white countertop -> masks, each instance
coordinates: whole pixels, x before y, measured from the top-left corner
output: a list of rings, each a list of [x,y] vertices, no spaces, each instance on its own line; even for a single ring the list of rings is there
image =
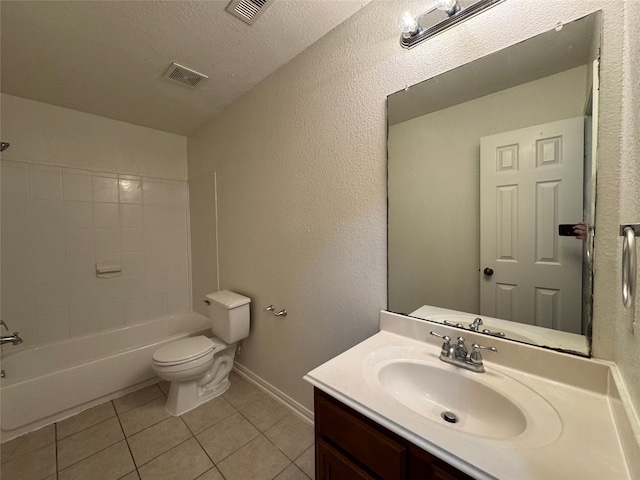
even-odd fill
[[[443,363],[444,367],[452,370],[452,374],[483,375],[500,374],[514,379],[535,392],[553,407],[561,421],[561,428],[540,443],[531,446],[521,439],[492,439],[469,435],[444,422],[436,422],[415,412],[372,383],[363,366],[372,353],[399,347],[426,349],[436,360],[442,344],[428,334],[432,330],[449,335],[454,330],[407,317],[382,312],[380,332],[310,372],[304,377],[310,383],[380,424],[475,478],[524,479],[631,479],[612,413],[607,384],[611,377],[607,374],[610,364],[552,352],[499,339],[490,343],[485,337],[464,332],[468,341],[479,341],[497,347],[499,351],[492,358],[501,360],[493,362],[485,356],[486,373],[476,374]],[[524,358],[533,365],[529,371],[512,368],[507,364],[512,356],[516,366],[521,366]],[[545,428],[545,419],[535,419],[537,424]],[[565,357],[566,365],[556,366]]]

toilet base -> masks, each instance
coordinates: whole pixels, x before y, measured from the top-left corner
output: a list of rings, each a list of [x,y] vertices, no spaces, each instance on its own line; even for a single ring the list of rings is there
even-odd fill
[[[179,416],[226,392],[231,385],[228,377],[233,365],[235,350],[235,345],[231,345],[217,355],[214,359],[213,364],[206,374],[200,377],[185,381],[172,381],[170,385],[165,408],[170,415],[175,416]]]

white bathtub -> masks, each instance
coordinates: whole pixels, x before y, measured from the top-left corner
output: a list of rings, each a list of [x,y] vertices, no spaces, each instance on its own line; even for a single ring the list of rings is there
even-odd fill
[[[176,339],[199,334],[210,334],[210,324],[207,318],[195,313],[184,313],[142,324],[71,339],[63,342],[11,352],[11,346],[6,347],[2,355],[2,366],[7,376],[0,380],[0,415],[1,441],[5,441],[54,422],[153,382],[155,378],[151,365],[152,354],[160,345]]]

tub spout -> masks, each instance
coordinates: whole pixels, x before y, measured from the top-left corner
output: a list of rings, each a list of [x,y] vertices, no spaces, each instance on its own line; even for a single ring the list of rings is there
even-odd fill
[[[14,345],[18,345],[22,343],[23,343],[23,341],[19,336],[18,332],[14,332],[13,335],[9,336],[0,336],[0,345],[3,345],[7,343],[11,343]]]

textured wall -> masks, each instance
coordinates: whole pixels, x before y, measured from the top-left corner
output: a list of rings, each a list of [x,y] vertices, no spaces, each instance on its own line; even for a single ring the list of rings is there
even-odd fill
[[[39,102],[2,93],[1,98],[1,120],[3,141],[9,142],[12,146],[3,155],[3,159],[94,170],[106,172],[151,176],[168,179],[186,180],[186,137]]]
[[[423,11],[424,1],[374,1],[232,105],[188,139],[189,176],[194,179],[210,171],[217,171],[218,197],[220,287],[236,290],[252,298],[252,331],[239,362],[293,398],[311,408],[311,388],[301,379],[305,372],[377,331],[378,310],[386,307],[386,137],[385,98],[390,93],[554,27],[560,21],[570,21],[601,8],[605,11],[602,72],[601,129],[596,256],[594,353],[602,358],[613,358],[613,345],[620,341],[615,327],[622,315],[619,297],[619,272],[610,266],[619,264],[619,238],[617,234],[619,196],[632,196],[635,187],[620,191],[620,141],[621,133],[623,20],[620,1],[551,0],[509,0],[408,52],[399,48],[395,20],[402,10]],[[290,312],[286,318],[269,317],[260,310],[271,303]],[[634,393],[640,390],[638,378],[627,374]],[[639,355],[637,349],[629,353],[634,363]]]

